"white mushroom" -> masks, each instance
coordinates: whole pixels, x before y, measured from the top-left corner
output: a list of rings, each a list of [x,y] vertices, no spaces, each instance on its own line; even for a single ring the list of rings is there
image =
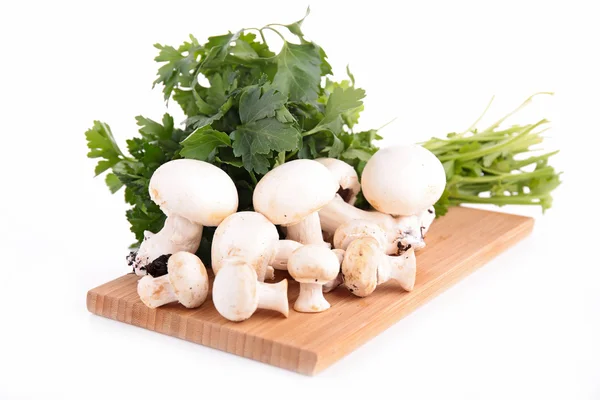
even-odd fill
[[[339,286],[343,285],[343,276],[340,271],[337,276],[332,280],[328,282],[323,285],[323,293],[327,293],[333,290]],[[332,249],[338,259],[340,266],[343,261],[345,250],[339,249]]]
[[[388,256],[383,252],[379,242],[375,238],[367,236],[352,241],[346,250],[342,266],[342,272],[345,286],[356,296],[363,297],[370,295],[377,286],[391,280],[397,281],[404,290],[411,291],[414,287],[416,275],[416,261],[414,249],[410,249],[400,256]]]
[[[291,254],[288,261],[288,272],[296,281],[300,283],[300,293],[294,305],[295,311],[311,313],[324,311],[330,308],[330,304],[323,296],[322,286],[337,277],[340,269],[340,265],[338,257],[333,251],[322,245],[316,244],[311,244],[300,247]]]
[[[297,159],[280,165],[270,171],[258,182],[253,195],[253,203],[254,209],[267,217],[272,223],[286,227],[287,238],[305,244],[315,244],[328,245],[323,239],[318,211],[332,200],[338,191],[339,185],[327,168],[317,161],[305,159]]]
[[[441,162],[429,151],[418,145],[402,145],[379,150],[367,163],[362,174],[362,189],[366,199],[378,211],[365,211],[349,205],[338,195],[319,212],[322,230],[328,234],[333,234],[341,224],[354,219],[370,220],[378,224],[386,233],[389,243],[385,250],[390,254],[399,253],[411,247],[417,250],[425,246],[424,236],[435,217],[433,205],[441,196],[445,187],[445,173]],[[394,245],[399,249],[394,251]]]
[[[206,269],[201,260],[194,254],[182,251],[171,255],[168,261],[168,273],[157,278],[147,275],[138,280],[137,291],[142,302],[149,308],[155,308],[169,303],[178,302],[187,308],[194,308],[198,307],[204,303],[207,297],[209,290],[209,281]]]
[[[291,252],[302,244],[288,240],[279,240],[279,234],[276,227],[262,214],[249,211],[242,211],[230,215],[222,221],[215,231],[213,238],[211,250],[211,263],[215,276],[224,264],[232,258],[241,259],[255,269],[259,281],[263,282],[267,278],[273,279],[273,268],[286,269],[287,258]]]
[[[361,189],[361,187],[358,176],[355,169],[347,163],[341,160],[334,158],[318,158],[314,160],[319,162],[328,168],[331,173],[339,184],[338,194],[342,197],[345,202],[351,205],[355,204],[357,196]]]
[[[430,151],[419,145],[412,144],[394,146],[379,150],[368,161],[362,173],[362,192],[369,203],[377,210],[384,213],[397,216],[403,216],[418,215],[437,202],[443,193],[446,185],[446,177],[444,167],[437,157]]]
[[[291,240],[287,240],[279,240],[277,248],[277,252],[274,258],[271,262],[271,266],[276,270],[287,270],[288,259],[292,252],[302,246],[302,244],[298,242]]]
[[[270,284],[259,282],[255,269],[241,260],[235,261],[229,260],[220,270],[216,276],[213,284],[212,299],[215,306],[220,315],[231,321],[242,321],[251,317],[258,308],[277,311],[287,317],[289,313],[289,307],[287,293],[288,283],[285,279],[275,284]]]
[[[146,275],[145,266],[160,256],[166,254],[173,254],[179,251],[196,252],[199,246],[202,235],[203,226],[216,226],[222,222],[224,218],[236,211],[238,206],[238,192],[232,180],[224,171],[213,165],[202,161],[187,159],[178,159],[163,164],[155,171],[150,180],[149,187],[150,197],[160,208],[167,217],[164,226],[158,233],[154,234],[147,232],[138,252],[129,257],[128,261],[137,275]]]

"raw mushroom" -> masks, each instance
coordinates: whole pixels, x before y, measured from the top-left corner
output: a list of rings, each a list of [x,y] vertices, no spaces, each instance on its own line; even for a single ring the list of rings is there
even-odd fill
[[[287,293],[288,283],[285,279],[275,284],[270,284],[259,282],[255,270],[241,259],[237,262],[229,262],[221,268],[214,280],[212,294],[213,303],[220,315],[231,321],[242,321],[251,317],[258,308],[273,310],[283,314],[287,319],[289,312],[289,307]]]
[[[322,286],[336,278],[340,270],[340,264],[336,253],[324,246],[317,244],[309,244],[301,247],[294,251],[290,256],[288,262],[288,272],[296,281],[300,283],[300,293],[294,305],[295,311],[311,313],[324,311],[330,308],[329,302],[324,298],[323,293]]]
[[[358,176],[355,169],[347,163],[341,160],[334,158],[317,158],[316,161],[326,166],[339,184],[339,188],[338,193],[346,203],[353,205],[356,203],[357,196],[361,189]]]
[[[419,145],[412,144],[394,146],[379,150],[368,161],[362,173],[362,192],[369,203],[377,210],[384,213],[397,216],[403,216],[418,215],[437,202],[443,193],[446,185],[446,177],[444,167],[437,157],[430,151]],[[394,180],[390,183],[390,177]]]
[[[370,295],[377,286],[389,280],[396,280],[404,290],[411,291],[414,287],[416,275],[416,261],[414,249],[410,249],[400,256],[389,256],[384,253],[377,239],[368,236],[352,241],[346,250],[342,266],[342,272],[345,286],[356,296],[363,297]]]
[[[201,260],[194,254],[182,251],[171,255],[168,262],[168,272],[167,274],[157,278],[147,275],[138,280],[137,291],[142,302],[149,308],[156,308],[169,303],[178,302],[187,308],[196,308],[203,304],[207,297],[209,290],[209,281],[206,269]]]
[[[276,270],[287,270],[288,260],[291,253],[303,245],[301,243],[291,240],[279,240],[277,250],[275,257],[271,262],[271,266]]]
[[[402,145],[379,150],[367,163],[362,174],[362,189],[366,199],[378,211],[365,211],[349,205],[338,195],[319,212],[322,230],[327,234],[333,234],[339,226],[348,221],[358,219],[374,221],[385,231],[389,242],[386,251],[390,254],[400,253],[410,247],[417,250],[425,246],[424,236],[435,217],[433,205],[442,195],[446,183],[444,169],[440,161],[429,151],[418,145]]]
[[[249,211],[242,211],[230,215],[222,221],[215,231],[213,238],[211,250],[211,263],[215,276],[224,264],[233,258],[242,260],[255,269],[259,281],[274,278],[274,265],[279,269],[286,269],[287,259],[286,255],[302,244],[287,240],[279,240],[279,234],[275,226],[262,214]]]
[[[337,276],[332,280],[323,285],[323,293],[327,293],[333,290],[339,286],[343,285],[343,276],[340,271]],[[340,266],[343,261],[345,250],[339,249],[332,249],[338,259]]]
[[[357,220],[350,220],[339,226],[335,233],[333,242],[336,249],[346,250],[350,243],[356,239],[369,236],[375,238],[383,249],[389,246],[389,241],[386,236],[386,234],[381,228],[381,227],[374,222],[367,220],[355,219]]]
[[[154,234],[147,232],[137,254],[132,255],[128,260],[137,275],[146,275],[145,266],[160,256],[166,254],[173,254],[180,251],[195,253],[199,246],[202,235],[203,226],[217,226],[229,215],[237,211],[238,203],[238,194],[235,185],[230,177],[221,169],[206,162],[188,159],[178,159],[163,164],[155,171],[150,180],[149,187],[150,197],[160,208],[167,217],[164,226],[158,233]]]
[[[253,203],[254,209],[267,217],[272,223],[286,227],[287,233],[287,239],[294,240],[303,244],[319,244],[329,246],[323,239],[318,211],[332,200],[338,191],[339,185],[327,168],[317,161],[305,159],[297,159],[280,165],[265,174],[256,186],[253,196]]]
[[[332,251],[337,252],[341,264],[342,264],[345,251],[351,242],[357,239],[365,237],[371,237],[377,240],[381,248],[385,248],[389,243],[384,232],[376,223],[365,220],[351,220],[341,225],[335,232],[333,242],[335,249]],[[343,274],[341,272],[337,278],[325,285],[323,289],[325,293],[329,292],[344,284]]]

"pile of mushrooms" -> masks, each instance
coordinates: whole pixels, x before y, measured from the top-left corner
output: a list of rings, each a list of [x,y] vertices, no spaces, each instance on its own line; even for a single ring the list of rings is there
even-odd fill
[[[412,291],[415,285],[417,268],[416,255],[425,245],[425,237],[435,217],[434,204],[442,195],[446,182],[444,167],[432,153],[418,145],[400,145],[378,150],[365,165],[360,182],[355,169],[341,160],[330,158],[293,160],[277,166],[262,177],[253,193],[254,211],[238,211],[238,198],[235,184],[224,171],[207,162],[186,159],[171,161],[159,167],[152,176],[149,187],[150,196],[168,218],[159,233],[146,232],[138,252],[130,254],[127,262],[141,278],[138,282],[138,293],[142,303],[151,308],[176,303],[188,308],[199,308],[211,294],[213,303],[219,314],[231,322],[249,319],[258,309],[268,309],[289,317],[288,278],[275,283],[265,283],[275,279],[275,270],[283,270],[300,285],[300,292],[293,305],[295,312],[310,313],[324,312],[332,306],[324,295],[334,290],[346,290],[359,297],[369,296],[378,286],[390,281],[404,291]],[[211,248],[212,270],[215,276],[211,290],[206,267],[194,253],[198,250],[204,225],[216,227]],[[166,274],[155,278],[149,274],[152,264],[167,260]],[[360,191],[374,210],[366,211],[353,206]],[[277,224],[286,237],[281,239]]]

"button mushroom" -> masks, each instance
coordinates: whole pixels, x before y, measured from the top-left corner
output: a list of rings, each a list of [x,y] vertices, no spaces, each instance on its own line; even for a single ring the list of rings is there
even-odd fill
[[[379,150],[368,161],[362,173],[362,192],[369,203],[377,210],[384,213],[397,216],[407,216],[419,214],[437,202],[443,193],[446,185],[446,177],[444,167],[437,157],[430,151],[419,145],[412,144],[394,146]],[[390,177],[394,180],[390,183]]]
[[[389,280],[396,280],[404,290],[411,291],[414,286],[416,274],[416,259],[414,253],[414,249],[410,249],[400,256],[389,256],[384,253],[377,239],[367,236],[352,241],[346,250],[342,264],[342,272],[345,286],[356,296],[365,297],[369,295],[375,290],[376,286],[384,283]]]
[[[339,187],[338,183],[326,167],[317,161],[305,159],[297,159],[280,165],[270,171],[258,182],[253,195],[253,205],[256,211],[266,216],[273,223],[287,228],[287,238],[305,244],[315,244],[328,245],[323,239],[318,211],[333,199]]]
[[[378,211],[365,211],[349,205],[338,195],[319,212],[321,227],[326,234],[333,234],[341,224],[354,219],[363,219],[375,222],[386,232],[390,246],[386,246],[389,254],[400,253],[410,247],[419,249],[425,246],[424,236],[435,217],[433,205],[441,196],[445,187],[445,174],[442,164],[432,153],[420,146],[414,145],[403,145],[380,150],[367,162],[362,174],[362,189],[366,199]]]
[[[339,286],[343,285],[343,276],[340,271],[337,276],[332,280],[323,285],[323,293],[327,293],[333,290]],[[339,249],[332,249],[338,259],[339,264],[341,265],[345,254],[345,250]]]
[[[330,308],[330,303],[324,298],[323,293],[322,286],[336,278],[340,269],[340,265],[338,257],[335,252],[322,245],[316,244],[311,244],[300,247],[291,254],[288,261],[288,272],[296,281],[300,283],[300,293],[294,305],[295,311],[311,313],[324,311]]]
[[[168,262],[168,272],[167,274],[157,278],[147,275],[138,280],[137,291],[142,302],[149,308],[156,308],[169,303],[178,302],[187,308],[197,308],[205,302],[209,291],[209,281],[206,269],[201,260],[194,254],[182,251],[171,255]]]
[[[239,258],[236,262],[229,262],[221,268],[214,280],[212,294],[213,303],[220,315],[231,321],[242,321],[251,317],[258,308],[277,311],[287,318],[289,313],[289,307],[287,293],[288,283],[285,279],[275,284],[270,284],[259,282],[255,269]]]
[[[361,189],[358,176],[355,169],[347,163],[341,160],[333,158],[317,158],[316,161],[326,166],[339,184],[338,193],[346,203],[353,205],[356,203],[357,196]]]
[[[196,252],[199,246],[204,226],[216,226],[222,222],[224,218],[236,211],[238,206],[238,195],[235,185],[229,176],[222,170],[211,164],[202,161],[187,159],[178,159],[163,164],[155,171],[150,180],[149,187],[150,197],[160,208],[167,217],[164,226],[158,233],[154,234],[147,232],[138,252],[131,255],[128,260],[137,275],[146,275],[145,266],[160,256],[166,254],[173,254],[180,251]]]
[[[273,268],[276,264],[277,269],[286,269],[287,259],[286,255],[302,244],[287,240],[279,240],[279,234],[275,226],[263,215],[256,212],[244,211],[232,214],[225,218],[215,231],[213,238],[211,252],[211,261],[213,270],[216,275],[224,264],[233,258],[241,259],[255,269],[259,281],[263,282],[267,278],[273,278]]]

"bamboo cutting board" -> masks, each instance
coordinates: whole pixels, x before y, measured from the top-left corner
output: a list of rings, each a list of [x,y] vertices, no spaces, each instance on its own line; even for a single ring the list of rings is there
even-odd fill
[[[136,290],[138,276],[129,274],[90,290],[87,295],[87,307],[90,312],[123,322],[308,375],[314,375],[340,359],[464,277],[530,233],[535,222],[532,218],[468,208],[457,207],[434,222],[427,236],[427,246],[417,254],[418,271],[414,290],[406,293],[394,281],[379,286],[371,296],[359,299],[343,288],[339,288],[325,295],[331,306],[329,310],[316,314],[296,313],[292,306],[298,294],[298,284],[284,272],[278,271],[277,279],[288,278],[289,288],[290,316],[286,318],[272,311],[258,310],[250,319],[238,323],[227,321],[218,314],[210,298],[199,308],[189,310],[178,304],[170,304],[151,311],[139,300]]]

